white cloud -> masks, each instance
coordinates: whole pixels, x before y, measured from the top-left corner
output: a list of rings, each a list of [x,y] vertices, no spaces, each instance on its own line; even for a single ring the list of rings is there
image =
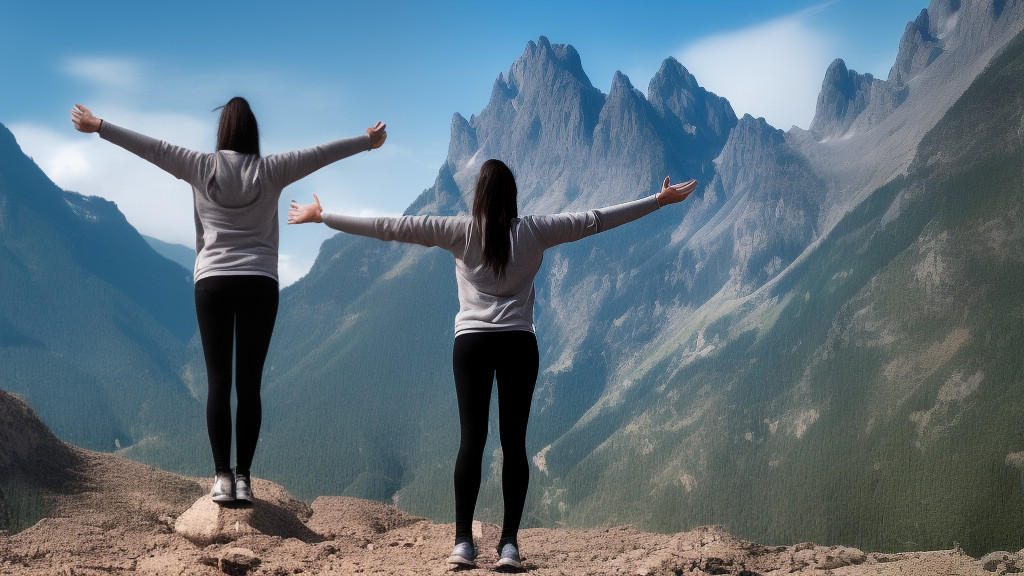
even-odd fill
[[[86,81],[104,91],[134,91],[143,84],[142,68],[138,62],[127,58],[103,57],[77,57],[68,59],[64,64],[63,71],[70,75]]]
[[[300,279],[308,273],[314,263],[314,259],[306,259],[287,254],[280,253],[278,265],[279,287],[283,288],[292,284]]]
[[[266,130],[264,152],[276,152],[308,146],[334,138],[359,134],[363,130],[333,119],[328,130],[323,129],[324,106],[336,106],[340,97],[336,86],[318,81],[311,85],[286,81],[287,75],[272,72],[220,71],[157,69],[149,62],[129,57],[88,57],[69,58],[60,65],[61,72],[86,84],[79,102],[89,107],[97,116],[141,133],[194,150],[214,150],[217,115],[208,107],[224,101],[229,94],[254,92],[267,111],[260,119]],[[192,247],[196,242],[190,186],[98,136],[78,133],[71,127],[69,102],[63,118],[54,125],[50,119],[8,124],[25,151],[60,188],[113,201],[138,232],[165,241]],[[323,240],[335,234],[333,230],[285,229],[287,199],[309,202],[314,191],[335,211],[360,216],[397,216],[433,179],[446,154],[447,144],[425,148],[402,146],[402,134],[395,134],[383,149],[357,156],[320,171],[287,188],[279,206],[282,224],[280,274],[282,286],[290,285],[310,270]],[[296,120],[296,108],[307,116]],[[181,105],[185,112],[173,111]]]
[[[195,235],[191,191],[190,186],[122,149],[102,140],[98,136],[76,133],[71,126],[70,113],[66,131],[58,131],[31,123],[13,124],[9,127],[22,148],[58,186],[66,190],[103,197],[116,203],[131,224],[142,233],[166,241],[194,247]],[[116,118],[118,123],[142,133],[193,149],[209,148],[203,142],[213,139],[210,135],[211,126],[193,117],[179,114],[142,114],[99,105],[92,108],[101,117]]]
[[[793,125],[807,128],[813,116],[817,98],[826,69],[833,59],[832,43],[828,37],[810,27],[807,17],[825,7],[819,6],[741,30],[705,37],[682,49],[676,57],[697,79],[701,86],[729,100],[738,115],[748,113],[755,117],[763,117],[775,127],[787,130]]]

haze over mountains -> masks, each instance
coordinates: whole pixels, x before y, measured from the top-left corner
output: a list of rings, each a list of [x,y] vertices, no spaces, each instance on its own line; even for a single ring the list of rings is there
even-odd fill
[[[628,523],[665,532],[718,523],[737,536],[782,544],[810,540],[880,550],[950,547],[955,539],[971,553],[1021,548],[1024,531],[1024,363],[1024,233],[1023,185],[1024,2],[935,2],[906,28],[894,68],[885,81],[849,70],[840,59],[828,67],[811,129],[784,132],[748,115],[738,119],[726,100],[704,90],[680,62],[667,58],[644,94],[617,73],[607,95],[593,87],[574,48],[539,38],[496,80],[488,106],[468,119],[454,115],[448,159],[407,214],[466,213],[479,164],[492,156],[508,163],[518,179],[521,213],[581,210],[643,197],[658,190],[664,175],[701,180],[700,191],[681,206],[668,207],[634,224],[549,251],[536,284],[541,367],[527,444],[534,461],[525,524],[581,526]],[[186,277],[146,245],[109,203],[57,190],[3,132],[0,153],[0,211],[4,299],[0,313],[2,388],[22,394],[62,438],[108,451],[117,439],[125,454],[178,471],[203,474],[208,459],[201,412],[205,386]],[[451,257],[445,252],[339,235],[326,241],[310,274],[284,291],[264,384],[264,425],[254,473],[280,482],[302,498],[334,493],[392,501],[413,513],[447,521],[452,514],[451,473],[459,435],[449,360],[457,302]],[[495,438],[489,448],[478,518],[500,520],[500,451]]]

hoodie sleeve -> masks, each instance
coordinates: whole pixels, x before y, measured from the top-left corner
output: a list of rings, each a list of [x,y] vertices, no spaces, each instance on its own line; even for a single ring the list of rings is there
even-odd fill
[[[281,188],[285,187],[294,182],[332,163],[360,152],[371,150],[370,139],[368,135],[362,135],[357,137],[339,140],[313,147],[281,154],[270,155],[264,158],[267,176]]]
[[[581,212],[534,216],[530,217],[539,237],[546,248],[573,241],[608,230],[640,218],[659,209],[657,194],[649,197],[613,206]]]
[[[396,218],[384,217],[370,218],[356,217],[324,212],[320,216],[326,225],[334,229],[351,234],[376,238],[380,240],[419,244],[428,247],[439,247],[451,251],[464,242],[465,226],[460,225],[460,218],[447,216],[404,216]]]
[[[201,182],[208,166],[208,159],[210,155],[170,144],[123,128],[104,120],[99,131],[100,137],[148,161],[177,178],[188,182],[193,185]]]

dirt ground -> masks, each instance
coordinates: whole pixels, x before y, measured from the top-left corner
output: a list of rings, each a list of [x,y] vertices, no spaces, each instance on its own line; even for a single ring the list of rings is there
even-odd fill
[[[70,446],[53,437],[22,400],[0,392],[0,473],[31,479],[34,473],[51,510],[50,517],[15,535],[0,534],[0,575],[88,576],[133,574],[180,575],[250,574],[255,575],[448,574],[454,527],[415,517],[387,504],[344,497],[321,497],[308,506],[271,482],[254,478],[255,506],[223,508],[209,500],[210,479],[187,478],[113,455],[91,452]],[[525,529],[519,534],[525,572],[536,575],[783,575],[973,575],[1010,574],[1024,571],[1024,551],[995,553],[977,560],[955,550],[893,554],[867,553],[852,548],[819,546],[809,543],[792,546],[766,546],[738,539],[716,527],[702,527],[679,534],[655,534],[623,526],[591,530]],[[459,571],[469,575],[493,573],[499,527],[476,523],[474,530],[480,553],[477,569]],[[49,469],[36,461],[44,454]]]
[[[76,493],[51,495],[54,514],[30,528],[12,536],[0,536],[0,574],[76,576],[122,574],[211,575],[226,573],[262,575],[309,574],[339,575],[362,574],[449,574],[446,559],[452,548],[453,526],[411,516],[390,505],[344,497],[320,497],[309,507],[288,495],[280,486],[257,479],[253,484],[259,501],[252,511],[225,511],[233,514],[259,528],[230,541],[199,545],[175,531],[176,520],[206,494],[210,480],[181,477],[115,456],[79,451],[82,489]],[[792,546],[766,546],[740,540],[717,528],[705,527],[672,535],[648,533],[626,526],[591,530],[527,529],[519,535],[526,572],[540,576],[616,574],[647,575],[716,574],[745,575],[985,575],[1012,572],[1021,564],[1019,554],[1008,554],[1006,560],[982,562],[954,550],[895,554],[866,553],[852,548],[817,546],[809,543]],[[480,556],[477,569],[461,570],[467,575],[493,573],[499,527],[482,523],[476,527]]]

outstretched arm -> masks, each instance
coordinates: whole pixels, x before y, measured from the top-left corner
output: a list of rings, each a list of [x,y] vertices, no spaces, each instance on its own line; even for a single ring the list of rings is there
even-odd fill
[[[387,138],[386,125],[378,121],[374,126],[367,128],[366,135],[340,140],[309,148],[265,157],[267,175],[279,184],[282,188],[332,163],[360,152],[380,148]]]
[[[661,193],[645,198],[608,207],[581,212],[537,216],[532,218],[540,237],[548,247],[575,241],[588,236],[611,229],[640,218],[655,211],[660,207],[685,200],[696,187],[697,182],[693,180],[678,184],[672,185],[666,176]]]
[[[129,151],[159,167],[177,178],[193,183],[201,180],[200,175],[203,170],[205,154],[169,144],[163,141],[146,136],[104,121],[94,116],[89,109],[77,103],[70,113],[75,129],[85,133],[99,132],[100,137]]]
[[[370,218],[349,216],[324,212],[317,197],[314,193],[314,203],[306,205],[300,205],[293,200],[289,212],[288,224],[299,224],[311,222],[323,223],[334,229],[351,234],[365,236],[387,241],[395,241],[418,244],[429,247],[438,246],[450,251],[457,245],[464,232],[452,217],[425,216],[405,216],[397,218],[382,217]]]

